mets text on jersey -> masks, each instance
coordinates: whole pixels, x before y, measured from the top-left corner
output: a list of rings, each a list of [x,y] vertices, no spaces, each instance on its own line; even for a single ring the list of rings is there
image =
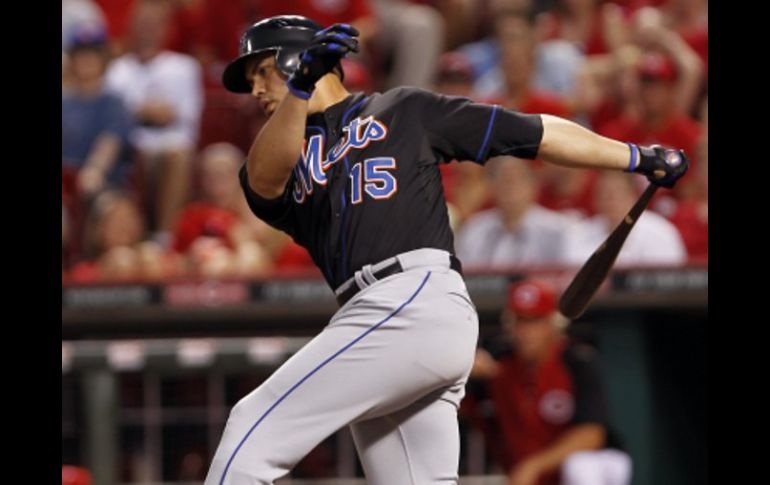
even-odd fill
[[[295,202],[303,204],[308,194],[312,194],[314,183],[321,186],[327,186],[327,173],[334,164],[345,158],[352,149],[363,150],[372,142],[385,140],[388,134],[387,126],[372,116],[363,119],[355,118],[346,126],[342,128],[343,136],[324,158],[325,138],[323,134],[312,135],[306,141],[301,156],[294,169],[295,179],[292,193]],[[387,198],[397,191],[396,179],[387,171],[396,167],[395,159],[387,157],[380,157],[365,160],[349,169],[351,180],[351,200],[354,204],[361,201],[364,192],[376,199]]]

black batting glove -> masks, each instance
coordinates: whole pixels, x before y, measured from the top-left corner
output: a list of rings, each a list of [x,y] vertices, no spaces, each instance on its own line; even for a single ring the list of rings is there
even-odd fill
[[[627,171],[643,174],[652,183],[656,185],[668,188],[674,187],[676,181],[684,175],[689,167],[689,161],[683,150],[667,149],[659,145],[653,145],[648,147],[629,144],[632,153],[629,167]]]
[[[313,38],[309,47],[301,54],[300,63],[296,71],[292,74],[287,82],[288,89],[296,96],[306,100],[310,98],[318,80],[329,72],[349,53],[358,51],[358,41],[355,37],[360,34],[355,28],[347,24],[335,24],[328,28],[317,32]]]

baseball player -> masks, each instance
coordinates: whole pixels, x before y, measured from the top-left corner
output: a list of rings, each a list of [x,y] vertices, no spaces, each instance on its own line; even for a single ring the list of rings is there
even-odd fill
[[[340,23],[324,29],[308,18],[278,15],[253,24],[241,37],[240,56],[227,66],[222,81],[229,91],[252,94],[269,118],[255,139],[239,176],[248,204],[256,216],[286,233],[307,249],[336,296],[340,307],[324,330],[232,409],[206,480],[205,485],[273,484],[321,441],[344,426],[349,426],[370,485],[456,483],[460,446],[456,412],[474,359],[478,330],[477,314],[463,281],[460,263],[455,256],[438,165],[454,159],[483,163],[491,157],[508,154],[525,159],[536,158],[573,167],[613,169],[640,173],[668,188],[685,172],[689,163],[682,152],[655,147],[639,147],[604,138],[566,120],[550,116],[528,115],[413,88],[397,88],[378,95],[350,94],[343,86],[340,59],[357,48],[356,29]]]

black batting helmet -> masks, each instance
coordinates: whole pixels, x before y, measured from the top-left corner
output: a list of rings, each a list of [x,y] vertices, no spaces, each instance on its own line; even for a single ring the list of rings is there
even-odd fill
[[[251,93],[251,87],[245,76],[245,64],[249,58],[267,51],[275,51],[277,68],[289,77],[299,66],[299,54],[308,47],[312,38],[322,27],[314,21],[306,17],[293,15],[282,15],[268,18],[260,21],[249,27],[241,37],[239,49],[239,57],[228,64],[223,74],[222,80],[225,87],[230,91],[238,93]]]

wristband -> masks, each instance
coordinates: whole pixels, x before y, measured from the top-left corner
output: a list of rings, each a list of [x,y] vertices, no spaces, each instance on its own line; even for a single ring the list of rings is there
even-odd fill
[[[624,171],[629,172],[633,172],[636,170],[638,163],[638,158],[639,154],[638,152],[638,148],[635,144],[631,143],[627,143],[630,149],[631,154],[628,168]]]

